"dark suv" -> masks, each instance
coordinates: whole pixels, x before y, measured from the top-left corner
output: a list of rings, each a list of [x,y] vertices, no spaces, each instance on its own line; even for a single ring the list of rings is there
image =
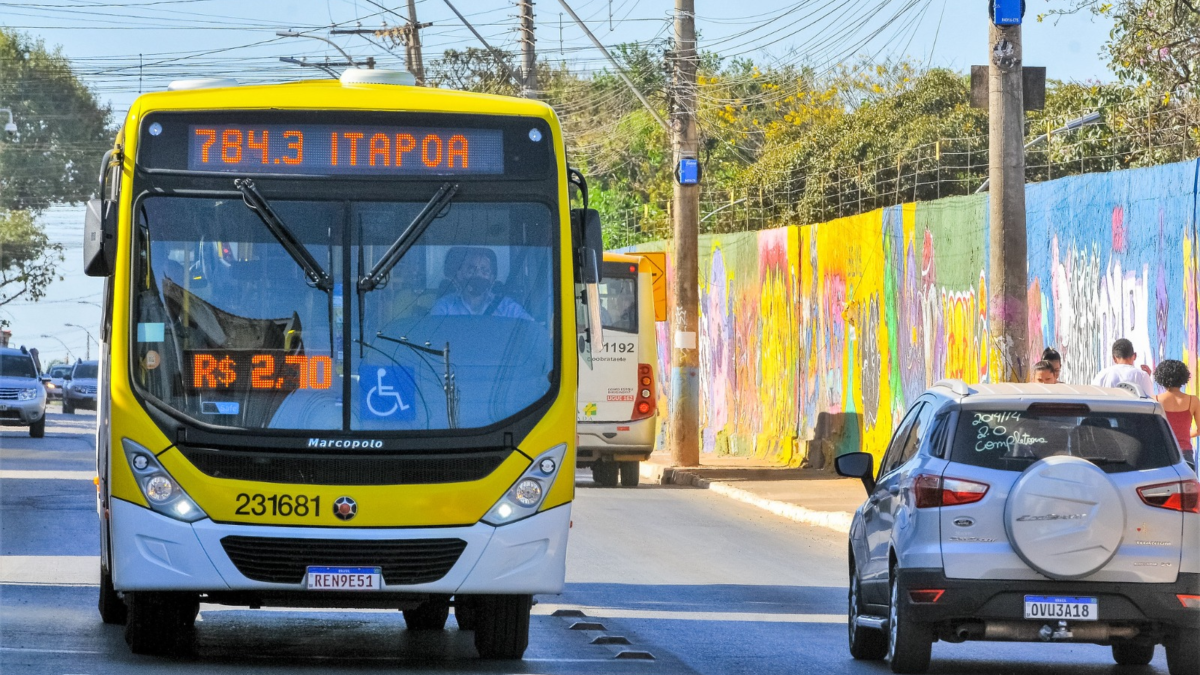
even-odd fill
[[[857,452],[836,458],[839,474],[862,478],[870,498],[855,513],[850,534],[849,643],[854,659],[888,659],[894,673],[921,673],[929,667],[933,642],[981,640],[1109,644],[1119,665],[1147,665],[1158,643],[1165,646],[1170,675],[1196,675],[1200,662],[1200,489],[1193,468],[1186,464],[1158,403],[1132,385],[1120,390],[1087,386],[1023,384],[966,385],[958,381],[941,381],[921,396],[901,421],[875,475],[872,455]]]
[[[73,368],[65,382],[64,386],[62,404],[63,414],[73,414],[76,408],[81,408],[95,410],[97,406],[98,361],[78,361]]]

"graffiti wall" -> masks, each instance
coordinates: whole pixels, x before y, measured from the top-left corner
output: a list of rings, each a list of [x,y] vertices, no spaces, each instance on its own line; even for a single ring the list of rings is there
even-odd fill
[[[985,383],[997,372],[988,327],[988,207],[986,194],[900,206],[820,224],[700,237],[700,352],[702,453],[764,456],[786,464],[824,466],[838,453],[860,449],[881,454],[906,407],[932,383],[945,377]],[[1067,382],[1084,383],[1110,361],[1109,346],[1118,336],[1132,339],[1142,360],[1151,366],[1165,358],[1183,359],[1197,376],[1188,387],[1196,394],[1200,372],[1199,239],[1197,235],[1199,162],[1073,177],[1027,187],[1029,271],[1028,297],[1031,361],[1037,361],[1044,346],[1053,346],[1063,354],[1063,376]],[[669,373],[670,350],[662,344],[660,373]],[[659,327],[660,342],[670,333],[665,325]],[[665,250],[659,241],[642,250]]]

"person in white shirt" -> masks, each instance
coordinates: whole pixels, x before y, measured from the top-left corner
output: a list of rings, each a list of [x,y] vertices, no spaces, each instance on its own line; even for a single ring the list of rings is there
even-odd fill
[[[1124,338],[1115,341],[1112,346],[1112,354],[1113,364],[1100,371],[1092,381],[1092,385],[1104,387],[1115,387],[1124,381],[1136,384],[1148,395],[1153,396],[1154,391],[1149,368],[1144,364],[1139,367],[1134,365],[1137,359],[1132,342]]]

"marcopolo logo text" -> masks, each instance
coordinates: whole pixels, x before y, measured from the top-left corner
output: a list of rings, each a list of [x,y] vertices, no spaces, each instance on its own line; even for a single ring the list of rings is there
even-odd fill
[[[366,449],[376,449],[383,448],[384,442],[378,439],[328,439],[310,438],[306,447],[313,448]]]

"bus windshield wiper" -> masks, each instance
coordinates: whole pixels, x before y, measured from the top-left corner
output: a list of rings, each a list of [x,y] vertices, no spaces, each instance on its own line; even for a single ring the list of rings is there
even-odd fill
[[[458,408],[459,396],[455,376],[451,362],[450,342],[446,341],[444,349],[435,349],[429,346],[416,344],[409,341],[403,336],[399,339],[384,335],[381,330],[375,336],[380,339],[410,348],[414,351],[442,357],[444,366],[443,383],[443,388],[446,398],[447,423],[450,429],[458,428]],[[431,365],[426,361],[426,365],[432,369]]]
[[[248,178],[239,178],[234,181],[235,188],[242,193],[245,205],[257,214],[274,237],[303,271],[316,288],[328,292],[334,288],[333,280],[273,210],[268,202],[257,189],[253,181]]]
[[[451,201],[459,188],[458,184],[444,183],[420,212],[380,258],[369,272],[358,279],[357,288],[360,294],[375,290],[391,270],[415,243],[420,236]]]

